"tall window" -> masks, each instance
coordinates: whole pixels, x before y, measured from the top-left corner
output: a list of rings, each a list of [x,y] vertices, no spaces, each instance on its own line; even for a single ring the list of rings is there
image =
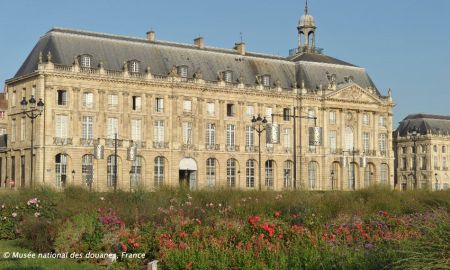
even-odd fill
[[[434,168],[435,170],[438,169],[439,165],[438,158],[438,156],[434,156],[433,159],[434,163],[433,161],[434,165]]]
[[[84,94],[83,92],[83,106],[87,108],[92,108],[93,106],[94,101],[94,97],[93,93],[89,92],[85,92]]]
[[[183,135],[183,143],[187,145],[193,144],[192,143],[192,122],[184,122],[182,123]]]
[[[132,110],[137,112],[141,111],[142,107],[142,98],[139,96],[133,96],[132,99]]]
[[[110,139],[114,139],[116,132],[118,135],[118,119],[116,118],[108,118],[107,121],[107,138]]]
[[[365,167],[364,176],[364,180],[365,186],[366,188],[370,186],[371,185],[374,178],[374,165],[370,163]]]
[[[267,120],[271,120],[273,111],[273,108],[271,107],[267,107],[266,110],[266,118]]]
[[[20,161],[20,169],[21,183],[21,187],[25,187],[25,155],[22,155]]]
[[[332,124],[336,124],[336,111],[330,111],[329,114],[329,123]]]
[[[164,142],[164,121],[162,120],[156,120],[154,123],[154,141],[160,143]]]
[[[369,133],[367,132],[363,132],[363,151],[366,153],[368,153],[370,145],[369,137]]]
[[[388,165],[386,164],[381,164],[380,169],[380,180],[381,184],[388,184],[388,172],[389,174]]]
[[[269,188],[273,188],[274,182],[274,161],[272,160],[267,160],[265,163],[265,170],[266,174],[265,181],[265,186]]]
[[[2,127],[1,129],[0,127],[0,135],[3,135],[7,133],[7,129]]]
[[[15,91],[13,91],[11,97],[11,103],[12,107],[16,106],[17,105],[16,102],[16,96],[17,96]]]
[[[91,116],[83,116],[82,119],[82,139],[86,139],[89,140],[93,139],[93,117]]]
[[[223,78],[225,82],[231,83],[232,81],[232,71],[225,71],[223,74]]]
[[[235,187],[236,179],[236,160],[234,159],[228,159],[227,162],[227,183],[228,187]]]
[[[188,76],[188,67],[186,66],[179,66],[178,69],[178,75],[183,78],[187,78]]]
[[[108,109],[112,110],[116,110],[118,107],[118,95],[114,94],[109,94],[108,97]]]
[[[137,155],[133,161],[132,161],[130,173],[130,185],[131,189],[136,189],[142,182],[142,157],[138,156]]]
[[[227,140],[226,145],[229,146],[234,146],[235,144],[235,125],[231,124],[227,124]]]
[[[386,155],[386,151],[387,135],[385,133],[381,133],[380,135],[379,133],[379,149],[382,155]]]
[[[67,156],[63,154],[57,154],[55,157],[55,162],[56,168],[55,166],[56,179],[56,183],[57,187],[65,187],[67,183]]]
[[[289,108],[284,108],[283,111],[283,120],[286,121],[290,121],[290,113],[291,115],[290,110]]]
[[[345,150],[348,151],[354,150],[353,149],[354,145],[353,140],[353,129],[350,127],[346,127],[345,130]]]
[[[313,161],[310,161],[308,165],[308,169],[309,189],[311,189],[312,190],[316,188],[317,169],[317,163]]]
[[[14,142],[16,141],[16,128],[17,130],[16,123],[16,119],[12,119],[11,122],[11,141]]]
[[[139,62],[135,60],[133,60],[129,62],[129,72],[134,73],[138,73],[139,71]]]
[[[211,123],[209,123],[207,124],[206,135],[206,144],[212,146],[210,145],[215,145],[215,124]]]
[[[246,187],[249,188],[254,188],[255,186],[255,160],[250,160],[252,159],[246,161]]]
[[[316,120],[315,121],[316,113],[314,109],[309,109],[308,112],[308,124],[312,125],[315,124]]]
[[[91,66],[91,57],[88,55],[82,55],[80,61],[80,63],[81,67],[86,68],[90,68]]]
[[[67,105],[67,91],[65,90],[57,90],[57,105],[59,105],[63,106]]]
[[[88,155],[83,155],[82,160],[82,178],[84,183],[88,186],[92,184],[93,182],[93,155]]]
[[[356,164],[353,162],[352,161],[348,167],[348,188],[351,190],[355,188],[355,187],[356,169],[355,171]]]
[[[162,98],[156,98],[155,101],[155,111],[158,112],[163,112],[164,110],[164,99]]]
[[[367,126],[368,124],[369,126],[369,117],[368,113],[364,113],[362,116],[362,124]]]
[[[262,78],[262,84],[267,87],[270,86],[270,75],[263,75]]]
[[[26,120],[25,118],[21,118],[21,124],[20,122],[21,128],[20,133],[21,141],[24,141],[26,138]]]
[[[446,170],[447,168],[447,158],[446,157],[442,157],[442,166],[443,168],[441,169]]]
[[[292,169],[293,165],[292,161],[288,160],[284,162],[283,179],[284,179],[283,184],[284,188],[291,188],[292,186]]]
[[[254,129],[250,126],[246,126],[245,130],[246,146],[249,147],[253,147],[254,145]]]
[[[250,105],[248,105],[246,111],[246,115],[250,117],[252,117],[254,114],[254,106]]]
[[[117,176],[115,172],[116,164],[114,155],[110,155],[107,159],[107,186],[110,187],[114,187],[116,182],[117,182]],[[118,168],[117,171],[118,173]]]
[[[330,153],[335,154],[337,153],[337,134],[336,130],[330,130],[329,133],[329,139],[330,149]]]
[[[230,117],[235,116],[235,105],[233,104],[227,104],[227,116]]]
[[[380,116],[379,117],[379,126],[384,127],[386,127],[386,117],[382,115]]]
[[[192,110],[192,102],[189,100],[183,100],[183,112],[191,112]]]
[[[289,128],[285,128],[283,134],[283,144],[284,148],[289,149],[291,149],[291,138],[292,130]]]
[[[211,187],[215,186],[216,174],[216,160],[213,158],[208,158],[206,162],[206,172],[207,182],[207,186]]]
[[[155,158],[154,178],[154,184],[157,188],[158,187],[164,184],[164,182],[165,174],[164,176],[165,170],[165,162],[164,157],[160,156]]]
[[[131,122],[131,139],[136,142],[137,141],[141,141],[142,138],[141,137],[142,132],[141,131],[142,122],[141,119],[132,119]]]
[[[214,116],[215,112],[215,106],[214,102],[208,102],[207,105],[207,115],[210,116]]]
[[[446,146],[442,146],[442,153],[446,153]]]
[[[69,129],[68,122],[68,116],[66,115],[56,115],[55,124],[55,137],[60,138],[68,138],[68,127]]]

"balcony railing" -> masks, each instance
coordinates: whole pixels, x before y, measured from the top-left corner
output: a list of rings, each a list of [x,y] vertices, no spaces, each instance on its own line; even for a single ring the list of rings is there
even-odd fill
[[[237,145],[226,145],[226,151],[232,152],[235,151],[239,151],[239,146]]]
[[[207,150],[211,150],[215,151],[220,150],[220,144],[205,144],[205,149]]]
[[[168,143],[166,142],[153,142],[153,148],[160,149],[164,149],[168,148]]]
[[[144,141],[133,141],[133,144],[138,148],[146,148],[146,142]]]
[[[72,138],[66,138],[54,137],[53,140],[53,144],[56,145],[72,145]]]
[[[181,147],[182,150],[195,150],[195,146],[192,144],[183,144]]]
[[[434,166],[434,170],[440,170],[440,167],[438,166]]]
[[[443,169],[444,171],[448,171],[448,167],[443,167]]]
[[[248,152],[257,152],[259,151],[259,147],[258,146],[250,145],[246,145],[245,147],[245,151]]]
[[[93,146],[94,144],[94,139],[90,139],[82,138],[80,140],[80,145],[83,146]]]
[[[266,151],[269,153],[273,153],[274,151],[274,147],[272,146],[266,146]]]
[[[107,139],[106,139],[105,143],[106,147],[115,147],[115,139],[111,139],[109,138]],[[123,145],[123,140],[119,139],[117,139],[117,147],[122,147]]]
[[[376,150],[366,150],[368,151],[364,151],[365,155],[368,156],[376,156],[377,155]]]

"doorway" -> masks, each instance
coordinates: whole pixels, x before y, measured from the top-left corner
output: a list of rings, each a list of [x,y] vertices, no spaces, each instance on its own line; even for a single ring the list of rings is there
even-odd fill
[[[191,190],[195,190],[197,187],[197,167],[196,162],[194,159],[190,158],[185,158],[180,161],[179,170],[179,181],[180,187],[184,188],[188,188]]]

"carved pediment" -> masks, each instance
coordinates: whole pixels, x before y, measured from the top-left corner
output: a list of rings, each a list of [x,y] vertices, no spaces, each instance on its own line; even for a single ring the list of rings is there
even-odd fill
[[[344,100],[360,102],[373,103],[378,103],[380,102],[379,98],[358,86],[358,85],[353,84],[344,88],[334,91],[327,96],[328,99],[333,99]]]

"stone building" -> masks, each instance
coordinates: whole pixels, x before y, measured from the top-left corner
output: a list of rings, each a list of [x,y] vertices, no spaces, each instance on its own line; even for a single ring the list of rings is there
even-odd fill
[[[425,114],[414,114],[408,116],[400,122],[399,126],[394,133],[394,149],[396,157],[396,189],[405,190],[409,190],[418,188],[434,190],[448,189],[450,184],[450,174],[448,162],[450,157],[448,150],[450,143],[450,116],[433,115]]]
[[[230,49],[208,47],[201,36],[191,45],[156,40],[153,30],[144,38],[131,37],[57,28],[53,28],[40,39],[14,77],[5,82],[9,108],[9,148],[6,156],[10,174],[0,176],[12,178],[22,186],[30,186],[30,144],[29,121],[20,116],[20,101],[33,95],[45,102],[45,110],[35,123],[35,161],[33,182],[57,187],[92,184],[92,188],[99,190],[111,190],[116,182],[118,188],[128,190],[140,185],[150,189],[163,184],[170,185],[188,184],[192,188],[215,186],[249,189],[259,188],[258,150],[261,150],[261,189],[298,188],[316,190],[352,190],[379,183],[393,186],[392,117],[393,102],[390,94],[383,96],[363,68],[326,55],[315,44],[316,23],[306,8],[298,24],[298,46],[285,57],[248,52],[244,43],[238,42]],[[266,144],[266,136],[263,132],[259,149],[258,135],[252,127],[251,118],[258,114],[279,125],[280,144]],[[309,146],[308,127],[322,127],[322,146]],[[93,155],[94,145],[104,145],[104,159],[95,159]],[[127,150],[132,145],[137,145],[137,158],[133,161],[127,160]],[[115,133],[118,139],[117,176],[116,180],[114,151]],[[294,148],[294,111],[303,118],[296,118],[296,152]],[[293,178],[293,160],[296,160],[296,182]]]

